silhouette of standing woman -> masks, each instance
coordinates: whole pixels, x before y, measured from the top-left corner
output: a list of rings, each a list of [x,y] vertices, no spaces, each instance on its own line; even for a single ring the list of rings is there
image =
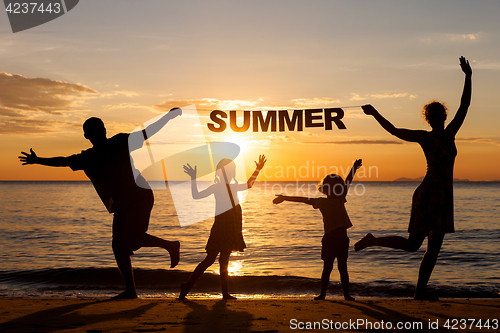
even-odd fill
[[[447,117],[447,108],[439,102],[434,101],[424,106],[422,114],[431,127],[433,131],[411,130],[395,127],[370,105],[362,106],[365,114],[373,116],[385,130],[401,139],[406,141],[419,143],[423,150],[427,161],[427,172],[422,182],[415,191],[413,196],[410,222],[408,227],[409,237],[405,238],[397,236],[381,237],[376,237],[369,233],[355,244],[355,250],[359,251],[369,246],[379,246],[400,249],[407,251],[417,251],[428,236],[428,246],[421,262],[414,299],[436,299],[426,295],[425,290],[440,251],[445,233],[454,233],[453,192],[453,173],[454,161],[457,154],[455,143],[455,136],[463,123],[471,100],[472,70],[468,62],[464,57],[460,57],[460,65],[465,75],[465,82],[460,106],[453,120],[445,128],[445,121]]]

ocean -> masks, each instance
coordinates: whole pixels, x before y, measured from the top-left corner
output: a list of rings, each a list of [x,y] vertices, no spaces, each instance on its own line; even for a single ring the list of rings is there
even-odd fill
[[[105,209],[90,182],[9,181],[0,183],[0,296],[75,297],[109,297],[124,287],[111,250],[111,229],[112,217]],[[318,293],[322,266],[320,256],[323,227],[321,214],[309,205],[287,202],[277,205],[271,204],[275,194],[320,196],[314,182],[258,182],[241,201],[243,212],[243,227],[247,250],[231,255],[229,292],[241,298],[284,297],[310,297]],[[348,263],[351,285],[351,294],[355,297],[412,297],[421,259],[425,251],[426,243],[415,253],[373,247],[356,253],[353,245],[369,231],[378,236],[395,235],[406,236],[412,195],[418,182],[354,182],[345,205],[353,225],[347,232],[351,240]],[[440,297],[500,297],[500,182],[456,182],[455,186],[455,233],[446,235],[438,261],[429,284],[429,290]],[[142,248],[132,257],[139,297],[173,297],[178,295],[180,283],[186,280],[196,266],[205,256],[205,247],[212,223],[211,219],[183,227],[179,225],[169,191],[155,190],[155,203],[148,233],[167,239],[181,241],[181,263],[171,270],[169,254],[162,249]],[[220,297],[217,261],[192,289],[191,297]],[[335,268],[331,275],[329,297],[342,298],[338,272]],[[200,190],[210,184],[199,183]]]

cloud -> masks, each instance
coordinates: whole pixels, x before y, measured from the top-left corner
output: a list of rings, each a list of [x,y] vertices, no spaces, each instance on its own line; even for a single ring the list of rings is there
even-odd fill
[[[293,99],[289,105],[265,105],[262,98],[250,100],[220,100],[212,98],[206,98],[202,99],[167,100],[159,104],[151,106],[158,111],[166,112],[175,107],[180,107],[195,104],[197,109],[200,113],[213,111],[214,110],[264,110],[284,110],[299,109],[322,108],[332,107],[335,104],[341,103],[340,99],[327,98]]]
[[[495,61],[496,60],[488,60],[490,59],[486,60],[478,61],[473,60],[473,68],[476,69],[496,70],[500,70],[500,63]]]
[[[331,107],[333,103],[334,104],[338,104],[342,102],[338,99],[326,98],[318,98],[306,99],[302,98],[304,99],[294,99],[290,101],[294,103],[293,106],[295,108],[316,108]]]
[[[135,92],[128,91],[122,90],[117,90],[111,93],[101,93],[99,97],[112,97],[122,95],[128,97],[134,97],[139,96],[139,94]]]
[[[478,33],[471,33],[467,34],[447,34],[443,35],[449,40],[454,41],[471,40],[475,40],[478,39],[480,34]]]
[[[170,100],[162,102],[161,104],[155,105],[152,107],[155,109],[162,112],[166,112],[175,107],[181,107],[194,104],[198,111],[210,111],[218,109],[225,110],[239,110],[246,109],[244,110],[255,109],[262,109],[258,105],[263,101],[262,99],[252,100],[221,100],[210,98],[204,98],[202,99],[194,99],[174,100]]]
[[[139,94],[135,92],[127,91],[115,91],[115,94],[118,95],[123,95],[128,97],[132,97],[139,96]]]
[[[43,113],[48,114],[60,114],[65,111],[70,111],[88,95],[95,94],[99,92],[80,84],[76,84],[44,78],[28,78],[21,75],[2,72],[0,75],[0,115],[11,117],[15,116],[20,117],[25,116],[27,112]]]
[[[406,92],[402,93],[397,93],[389,94],[391,93],[376,94],[364,95],[372,98],[381,99],[396,98],[400,98],[407,97],[407,95],[410,99],[414,99],[418,96],[411,94],[409,94]],[[368,97],[363,97],[360,95],[356,93],[351,93],[352,97],[349,99],[352,101],[360,101],[368,99],[366,98]]]
[[[475,33],[433,33],[419,38],[420,41],[427,44],[455,43],[467,43],[476,42],[481,39],[482,34],[484,33],[479,32]]]
[[[483,143],[495,145],[500,145],[500,138],[490,137],[464,137],[460,138],[458,137],[457,136],[456,141],[464,142]]]
[[[351,93],[352,95],[353,96],[349,99],[352,101],[359,101],[367,99],[360,96],[360,95],[355,93]]]
[[[404,143],[400,141],[384,140],[348,140],[344,141],[334,141],[312,142],[305,142],[303,143],[310,144],[351,144],[370,145],[389,145],[398,144],[402,144]]]
[[[26,115],[22,112],[18,110],[4,107],[0,105],[0,116],[15,117],[25,117]]]
[[[294,137],[287,135],[271,135],[267,137],[262,139],[246,140],[248,146],[253,148],[270,149],[270,148],[282,143],[287,143],[302,144],[299,140]]]
[[[269,138],[269,140],[273,143],[283,143],[298,142],[298,140],[294,137],[287,135],[271,135],[267,137]]]
[[[324,135],[322,134],[310,132],[304,131],[300,131],[302,132],[298,132],[299,135],[305,137],[323,137]]]
[[[329,141],[302,141],[293,136],[285,135],[271,135],[263,139],[251,140],[247,140],[249,146],[256,147],[256,146],[265,147],[269,147],[274,146],[277,144],[285,143],[300,144],[326,144],[349,145],[399,145],[405,143],[401,141],[385,140],[367,140],[363,139],[359,140]]]
[[[49,133],[59,131],[58,127],[65,125],[75,126],[77,125],[67,122],[48,120],[26,119],[0,119],[0,134],[6,134],[27,135]]]
[[[138,104],[139,103],[119,103],[121,104],[109,105],[104,105],[103,108],[108,110],[127,109],[144,109],[151,110],[151,107],[146,106]]]
[[[377,99],[394,98],[400,98],[405,97],[409,94],[405,92],[406,93],[402,93],[388,94],[389,93],[381,94],[371,94],[370,97],[377,98]],[[412,98],[413,94],[409,97]]]
[[[263,101],[263,99],[259,99],[257,100],[226,100],[218,101],[218,108],[225,110],[229,110],[233,109],[235,110],[240,109],[252,109],[259,108],[258,105],[259,104]]]

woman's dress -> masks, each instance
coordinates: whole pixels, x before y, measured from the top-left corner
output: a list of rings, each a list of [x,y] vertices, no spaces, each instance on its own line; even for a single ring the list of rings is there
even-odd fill
[[[441,234],[454,232],[453,182],[453,171],[455,158],[457,154],[454,138],[445,131],[438,133],[433,132],[425,132],[419,143],[423,149],[427,162],[427,172],[422,182],[415,191],[412,200],[411,216],[408,231],[411,234],[417,236],[426,236],[432,233],[436,233]]]

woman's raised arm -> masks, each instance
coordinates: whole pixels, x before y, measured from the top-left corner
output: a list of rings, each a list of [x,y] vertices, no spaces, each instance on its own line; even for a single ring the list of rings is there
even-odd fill
[[[465,74],[465,81],[462,95],[461,99],[461,103],[457,112],[454,118],[446,128],[446,130],[450,135],[455,136],[462,125],[464,121],[467,114],[471,99],[472,89],[472,70],[470,66],[468,61],[462,56],[460,59],[460,65],[462,70]]]

